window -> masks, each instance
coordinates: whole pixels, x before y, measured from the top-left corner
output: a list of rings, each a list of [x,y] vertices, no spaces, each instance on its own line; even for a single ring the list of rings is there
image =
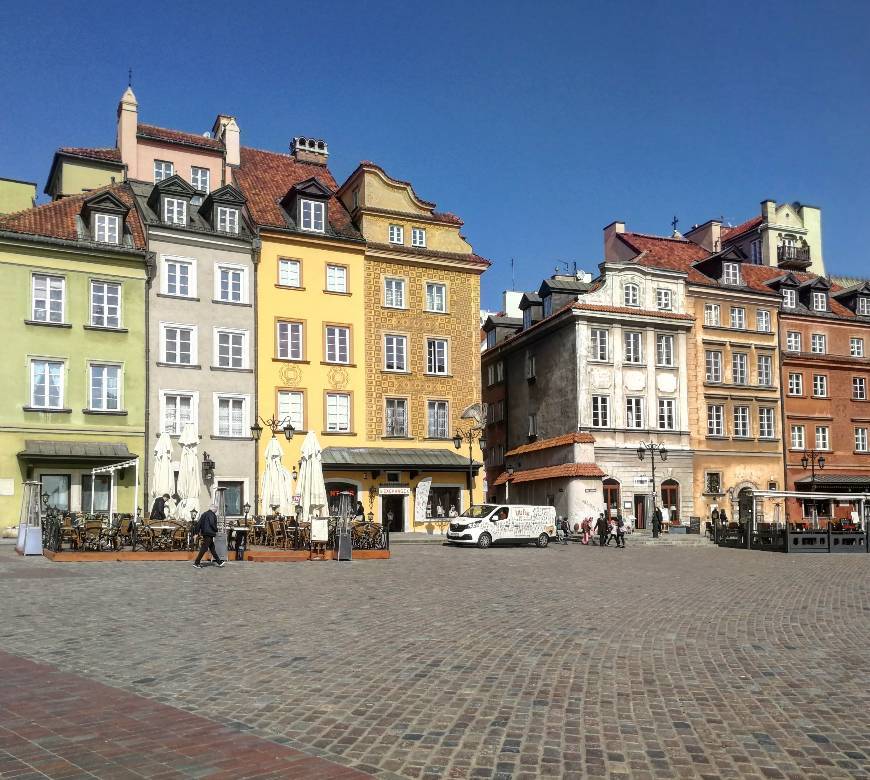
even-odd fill
[[[277,357],[290,360],[304,360],[303,323],[299,322],[279,321],[277,324]]]
[[[710,494],[722,494],[722,476],[721,472],[705,472],[705,493]]]
[[[486,332],[486,348],[489,349],[495,346],[497,337],[496,331],[494,329]]]
[[[167,197],[163,199],[163,221],[167,223],[184,225],[187,221],[187,203],[185,199]]]
[[[805,449],[805,425],[791,425],[791,448],[801,450]]]
[[[243,369],[247,367],[246,333],[242,331],[216,330],[216,365],[222,368]]]
[[[721,405],[708,405],[707,409],[708,425],[707,436],[724,436],[724,407]]]
[[[787,331],[786,350],[792,352],[801,352],[802,346],[802,338],[800,332],[792,331]]]
[[[757,365],[758,385],[767,387],[772,386],[772,357],[768,355],[759,355],[757,359]]]
[[[345,326],[326,326],[325,330],[326,340],[326,362],[339,363],[350,363],[350,328]]]
[[[231,233],[235,234],[239,232],[239,213],[238,209],[227,207],[217,206],[217,230],[223,232]]]
[[[245,502],[246,486],[246,482],[239,480],[231,480],[217,479],[218,486],[224,488],[224,495],[225,513],[226,517],[239,517],[243,516],[243,510]]]
[[[297,288],[301,286],[301,262],[298,260],[281,258],[278,262],[278,285]]]
[[[767,310],[759,309],[756,313],[756,325],[757,331],[766,333],[771,332],[771,325],[770,312]]]
[[[532,312],[530,307],[523,310],[523,329],[529,329],[533,323],[532,318]]]
[[[793,373],[789,373],[788,390],[788,395],[803,395],[803,375],[800,373]]]
[[[32,319],[37,322],[43,322],[62,323],[64,318],[65,279],[63,277],[34,274],[32,278]]]
[[[760,238],[756,238],[750,244],[750,260],[752,264],[759,265],[763,264],[762,242]]]
[[[812,295],[813,309],[816,311],[827,311],[827,295],[823,292],[816,292],[814,291]]]
[[[868,452],[868,429],[865,427],[857,427],[854,429],[855,435],[855,450],[858,452]]]
[[[179,393],[164,393],[163,398],[163,431],[170,435],[180,435],[185,425],[191,422],[195,422],[195,400],[193,394]]]
[[[301,391],[280,390],[277,395],[278,399],[278,416],[281,421],[288,420],[295,431],[300,431],[305,430],[304,411],[304,393]]]
[[[393,335],[389,334],[384,337],[385,341],[384,347],[385,361],[384,368],[388,371],[407,371],[407,337],[403,335]],[[489,367],[494,370],[494,365]]]
[[[609,331],[605,329],[591,329],[591,359],[598,361],[609,361]]]
[[[448,343],[446,339],[436,338],[429,338],[427,341],[427,373],[431,374],[448,375]]]
[[[326,290],[330,292],[343,293],[347,293],[348,289],[347,284],[347,266],[327,264],[326,269]]]
[[[496,378],[497,382],[504,382],[504,365],[503,361],[496,362]]]
[[[610,427],[610,398],[607,396],[597,395],[593,395],[591,399],[592,403],[592,427]]]
[[[744,307],[731,307],[730,313],[731,321],[731,327],[735,329],[746,329],[746,312]]]
[[[91,281],[91,310],[90,325],[97,327],[120,328],[120,285],[118,284],[96,281]]]
[[[643,360],[642,341],[642,335],[640,332],[626,331],[624,335],[625,363],[641,364]]]
[[[120,391],[121,369],[116,365],[90,364],[90,393],[89,408],[93,410],[110,411],[120,411]]]
[[[741,282],[739,264],[727,262],[723,264],[723,283],[731,285],[739,285]]]
[[[217,285],[217,299],[222,302],[239,303],[245,302],[246,294],[245,273],[245,269],[241,267],[227,266],[218,266],[216,275]]]
[[[853,377],[852,384],[853,382],[853,395],[852,393],[853,400],[867,400],[866,387],[866,379],[863,377]]]
[[[239,438],[243,437],[248,438],[250,434],[246,418],[246,398],[236,396],[218,396],[217,403],[217,420],[216,431],[218,436]]]
[[[174,175],[174,167],[172,162],[154,159],[154,183],[157,183]]]
[[[325,203],[303,199],[300,204],[301,222],[300,226],[302,230],[322,233],[325,232]]]
[[[749,415],[749,406],[735,406],[733,411],[734,429],[734,437],[748,438],[750,436]]]
[[[659,399],[658,404],[658,425],[659,429],[668,430],[674,430],[676,427],[676,403],[675,399]]]
[[[626,428],[637,429],[643,428],[643,399],[640,397],[628,397],[626,400]]]
[[[526,379],[534,379],[536,376],[536,358],[534,353],[528,352],[526,354]]]
[[[783,306],[785,308],[795,308],[797,300],[796,290],[789,288],[785,288],[782,290]]]
[[[528,416],[528,436],[533,437],[537,436],[538,430],[537,421],[537,417],[536,413],[530,413]]]
[[[120,216],[114,215],[97,213],[94,218],[95,238],[97,242],[112,244],[119,244],[120,230]]]
[[[626,284],[624,287],[624,306],[636,307],[639,306],[639,289],[637,284]]]
[[[815,354],[826,354],[826,336],[823,334],[814,334],[811,335],[811,352]]]
[[[657,365],[662,366],[674,366],[674,337],[671,335],[662,335],[660,334],[656,336],[657,356]]]
[[[405,308],[405,280],[401,278],[390,278],[388,277],[384,279],[384,306],[392,308]]]
[[[326,393],[326,411],[327,415],[326,424],[326,430],[329,432],[350,432],[350,395],[343,393]]]
[[[82,510],[86,512],[109,513],[111,502],[111,477],[107,475],[100,475],[82,474]]]
[[[208,168],[193,166],[191,168],[191,184],[198,192],[205,194],[210,191],[210,172]]]
[[[163,338],[163,362],[178,365],[193,365],[195,361],[195,327],[167,324],[162,324]]]
[[[733,353],[732,358],[732,380],[734,384],[744,385],[748,383],[748,355],[745,353]]]
[[[426,230],[418,227],[412,227],[412,239],[411,243],[413,247],[419,247],[423,248],[426,247]]]
[[[432,282],[427,282],[425,286],[426,302],[426,310],[430,312],[445,313],[447,310],[447,289],[445,284]]]
[[[859,297],[857,301],[857,312],[859,315],[866,316],[870,315],[870,298],[866,297]]]
[[[401,398],[385,398],[385,436],[390,437],[408,437],[407,407],[407,399]]]
[[[64,383],[64,365],[63,361],[38,360],[31,360],[31,394],[30,405],[37,408],[56,409],[63,409]]]
[[[547,317],[551,316],[553,311],[552,306],[553,302],[552,299],[552,295],[546,295],[542,300],[542,309],[543,317]]]
[[[428,418],[427,429],[427,437],[432,438],[445,439],[449,437],[449,407],[447,401],[439,400],[431,400],[427,402],[427,414]]]
[[[857,337],[850,337],[850,355],[854,357],[864,357],[864,342],[863,338]]]
[[[658,288],[656,292],[657,304],[657,308],[660,310],[670,310],[672,307],[672,294],[670,290]]]
[[[404,228],[400,225],[391,224],[389,227],[389,243],[402,244],[404,243]]]
[[[827,397],[827,391],[828,387],[826,375],[815,374],[813,377],[813,396],[818,397]]]
[[[775,435],[775,425],[774,408],[763,407],[759,409],[759,437],[765,439],[772,439]]]
[[[717,383],[722,382],[722,352],[715,350],[707,350],[705,354],[706,366],[706,381]]]
[[[163,293],[167,295],[186,297],[195,297],[194,273],[193,262],[175,258],[164,258],[164,278]]]
[[[721,324],[720,313],[720,308],[719,304],[706,303],[704,307],[704,317],[705,325],[710,326],[718,326]]]
[[[820,450],[828,450],[830,446],[829,427],[827,426],[817,426],[815,430],[815,449]]]

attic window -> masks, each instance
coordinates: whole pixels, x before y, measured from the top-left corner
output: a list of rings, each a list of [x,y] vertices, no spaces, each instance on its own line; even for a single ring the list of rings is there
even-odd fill
[[[325,232],[325,203],[309,200],[302,199],[300,202],[300,226],[302,230],[323,233]]]
[[[111,214],[96,213],[94,216],[94,240],[101,243],[113,244],[117,245],[120,241],[120,216]]]
[[[795,308],[796,304],[796,290],[789,288],[785,288],[782,290],[783,302],[783,306],[786,308]]]
[[[723,263],[723,281],[725,284],[736,285],[740,285],[740,274],[739,265],[736,263]]]
[[[168,223],[184,225],[187,221],[187,203],[184,199],[167,197],[163,199],[163,221]]]
[[[813,309],[816,311],[827,311],[827,295],[823,292],[813,292]]]
[[[859,297],[857,301],[857,314],[866,316],[870,315],[870,298],[866,297]]]
[[[626,284],[624,288],[624,305],[630,307],[635,307],[639,306],[639,289],[637,284]]]
[[[216,208],[217,216],[217,229],[222,232],[235,233],[239,233],[239,213],[238,209],[220,206]]]
[[[532,313],[531,308],[527,308],[523,310],[523,328],[526,329],[532,326]]]
[[[553,304],[551,295],[547,295],[547,296],[543,298],[543,316],[548,317],[553,313],[552,304]]]

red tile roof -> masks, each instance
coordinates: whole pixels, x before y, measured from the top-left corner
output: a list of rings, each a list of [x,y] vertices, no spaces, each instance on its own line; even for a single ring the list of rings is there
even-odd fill
[[[63,147],[58,150],[59,153],[69,156],[102,161],[121,163],[121,158],[120,151],[115,148],[92,148],[70,147]]]
[[[130,208],[126,218],[126,225],[132,236],[134,248],[138,250],[145,250],[145,238],[144,231],[135,206],[133,192],[127,183],[110,185],[29,209],[0,217],[0,230],[72,241],[80,241],[76,219],[80,215],[83,202],[102,192],[110,192]]]
[[[577,443],[583,443],[594,444],[595,439],[592,434],[584,432],[574,432],[540,440],[514,448],[506,453],[507,457],[561,446],[565,446]]]
[[[293,186],[314,177],[334,193],[338,188],[331,172],[325,165],[297,161],[292,155],[242,147],[240,152],[241,166],[234,172],[234,181],[248,198],[248,208],[255,223],[264,227],[275,227],[287,229],[288,225],[280,202]],[[340,235],[350,238],[360,238],[347,210],[334,194],[328,201],[328,220],[332,228]]]
[[[687,281],[703,283],[707,278],[693,268],[693,263],[710,255],[703,247],[684,239],[670,238],[630,232],[617,235],[626,245],[640,255],[636,260],[640,265],[684,272],[688,274]]]
[[[659,310],[649,310],[637,308],[590,304],[581,302],[577,302],[571,305],[574,310],[584,310],[620,314],[644,316],[664,319],[691,320],[695,319],[693,315]]]
[[[731,228],[726,229],[722,231],[720,237],[722,242],[734,239],[747,232],[755,228],[762,223],[763,219],[761,216],[757,216],[738,225]]]
[[[600,478],[604,476],[604,472],[594,463],[569,463],[520,471],[516,471],[509,477],[506,471],[497,477],[493,484],[499,485],[510,481],[510,484],[545,480],[556,478]]]
[[[139,123],[137,127],[137,136],[170,143],[174,143],[222,152],[224,148],[223,144],[220,140],[200,134],[186,132],[164,128],[152,125]]]

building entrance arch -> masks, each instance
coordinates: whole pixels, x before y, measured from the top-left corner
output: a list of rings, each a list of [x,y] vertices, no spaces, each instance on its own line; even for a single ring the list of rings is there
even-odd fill
[[[670,522],[674,523],[680,519],[680,487],[678,482],[673,479],[668,479],[661,482],[660,491],[662,506],[669,511]]]

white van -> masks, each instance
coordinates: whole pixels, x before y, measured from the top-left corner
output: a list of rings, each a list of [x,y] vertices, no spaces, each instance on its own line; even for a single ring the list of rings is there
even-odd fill
[[[551,537],[556,536],[556,509],[551,506],[484,504],[473,506],[451,521],[446,537],[448,542],[461,545],[476,545],[483,550],[497,543],[527,543],[533,541],[540,547],[546,547]]]

